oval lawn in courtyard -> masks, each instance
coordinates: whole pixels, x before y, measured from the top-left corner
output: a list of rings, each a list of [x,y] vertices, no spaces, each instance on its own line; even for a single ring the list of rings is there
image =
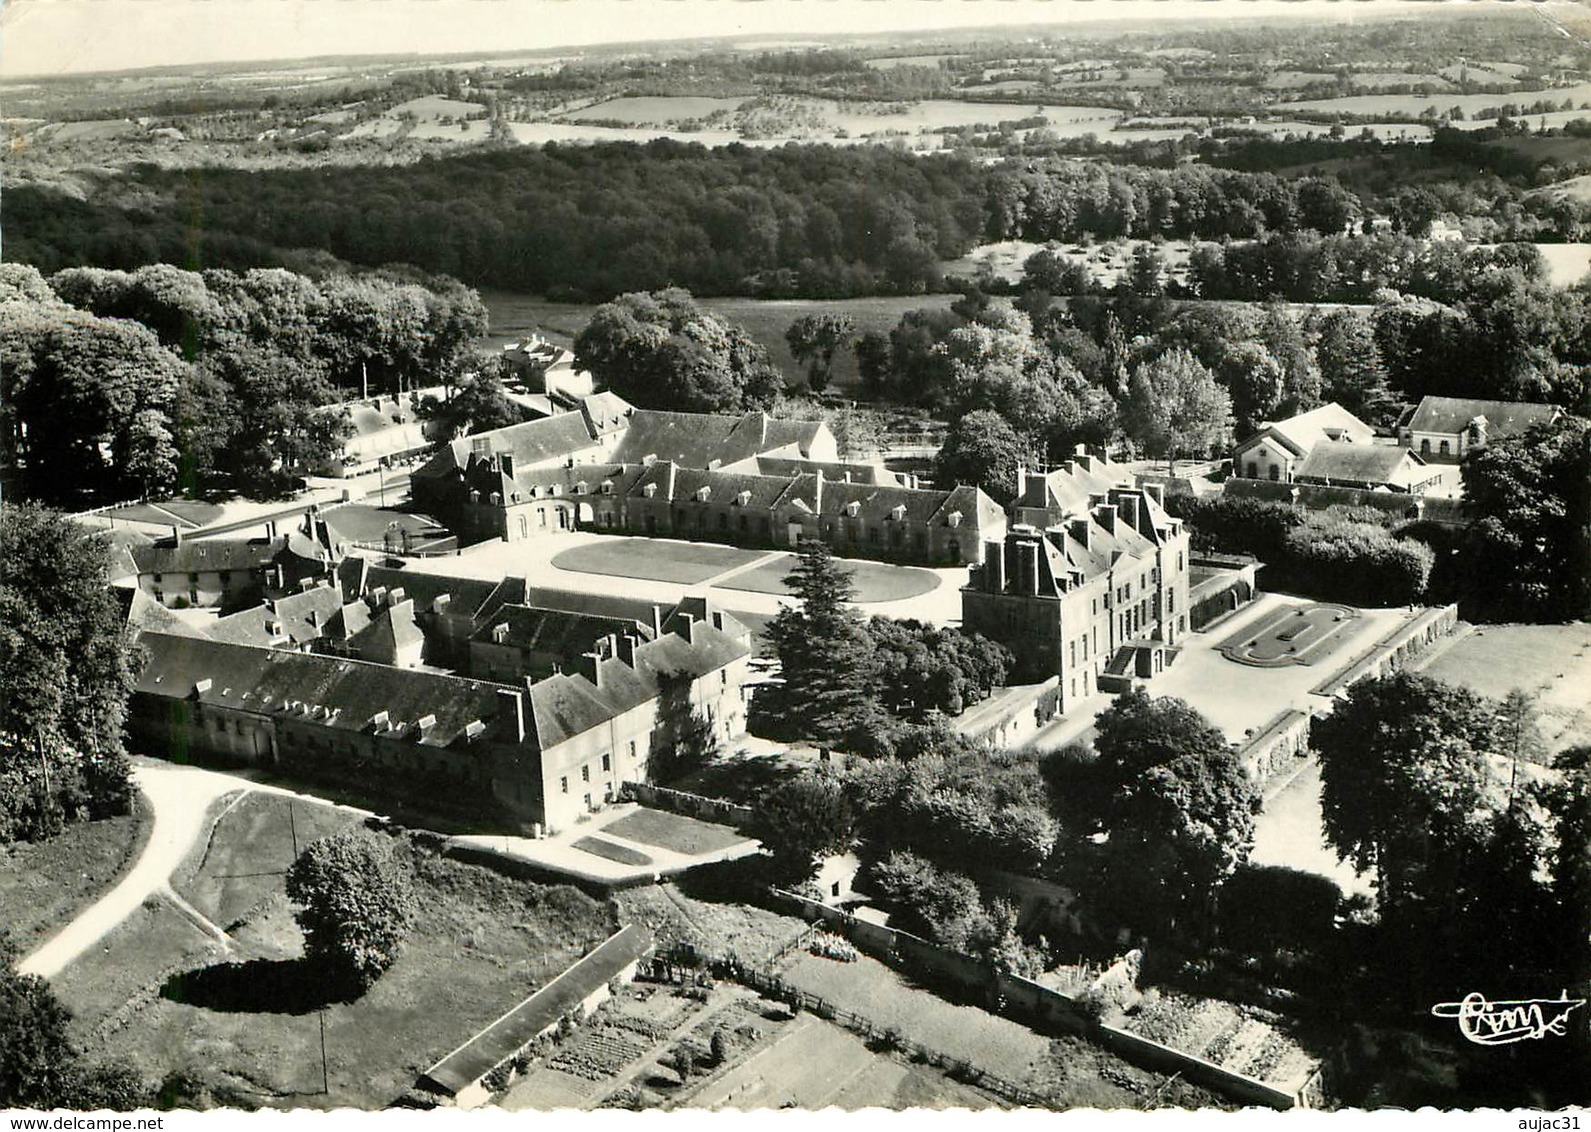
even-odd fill
[[[857,560],[844,560],[840,564],[852,574],[858,603],[888,602],[917,597],[935,590],[941,583],[940,577],[931,571],[916,567]],[[782,596],[790,595],[792,591],[783,581],[796,564],[795,556],[787,554],[729,578],[720,584],[721,588]]]

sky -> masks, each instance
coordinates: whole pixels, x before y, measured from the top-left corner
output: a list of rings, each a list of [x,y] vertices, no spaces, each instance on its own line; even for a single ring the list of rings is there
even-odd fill
[[[43,75],[256,60],[282,60],[331,55],[510,52],[608,42],[715,36],[877,32],[1038,23],[1063,24],[1108,18],[1139,22],[1171,16],[1209,18],[1288,16],[1340,18],[1349,13],[1428,9],[1431,4],[1389,0],[4,0],[0,13],[0,76]]]

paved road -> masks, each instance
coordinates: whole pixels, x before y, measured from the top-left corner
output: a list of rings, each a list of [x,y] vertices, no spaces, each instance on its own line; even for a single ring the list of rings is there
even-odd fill
[[[208,827],[207,816],[214,801],[230,793],[258,791],[309,798],[279,787],[260,784],[232,775],[143,758],[135,759],[133,777],[153,811],[153,827],[149,841],[133,868],[108,892],[18,965],[19,973],[52,977],[110,933],[151,895],[169,891],[170,878]]]

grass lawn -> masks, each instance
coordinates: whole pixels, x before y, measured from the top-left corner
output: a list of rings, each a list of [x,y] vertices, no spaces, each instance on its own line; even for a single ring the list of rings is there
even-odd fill
[[[40,843],[19,843],[0,847],[0,924],[25,957],[114,885],[121,874],[134,862],[148,840],[152,822],[141,801],[132,815],[93,822],[79,822],[68,826],[60,835]]]
[[[599,837],[585,836],[571,843],[574,848],[604,859],[631,866],[645,866],[653,863],[653,858],[636,850]]]
[[[1422,671],[1427,675],[1467,687],[1484,695],[1500,698],[1516,688],[1535,695],[1539,722],[1549,750],[1555,752],[1580,744],[1591,744],[1591,694],[1591,625],[1577,623],[1565,625],[1482,625],[1435,657]]]
[[[856,587],[856,600],[861,603],[894,601],[920,596],[936,589],[942,581],[937,574],[916,567],[866,561],[848,560],[842,564],[851,574]],[[783,580],[797,564],[794,555],[786,555],[740,574],[723,583],[719,588],[785,596],[792,592]]]
[[[281,891],[285,874],[295,858],[295,838],[298,849],[359,822],[359,817],[334,808],[268,793],[250,793],[239,799],[232,795],[218,803],[217,814],[225,812],[198,858],[189,860],[173,879],[173,888],[213,922],[225,928],[244,918],[249,911]]]
[[[173,526],[173,516],[191,526],[197,527],[213,520],[220,515],[222,508],[214,504],[197,501],[175,500],[157,506],[145,503],[136,504],[116,509],[108,513],[112,517],[127,520]]]
[[[746,841],[744,835],[731,828],[664,811],[642,808],[604,827],[607,832],[637,842],[691,855],[700,854],[728,848]]]
[[[228,1104],[285,1107],[381,1107],[410,1087],[420,1072],[577,959],[585,946],[608,936],[613,926],[605,908],[573,888],[544,886],[443,857],[405,841],[399,851],[414,869],[420,916],[397,962],[366,995],[353,1003],[327,1003],[300,964],[301,939],[277,875],[271,877],[272,893],[255,903],[225,951],[164,901],[154,899],[56,981],[56,989],[75,1014],[74,1035],[94,1055],[124,1057],[152,1080],[175,1068],[193,1069]],[[277,816],[238,808],[223,816],[208,855],[190,882],[223,903],[252,897],[239,888],[206,889],[226,861],[231,872],[271,874],[282,867]],[[324,1006],[331,1095],[321,1094],[319,1028],[314,1012]]]
[[[618,538],[571,548],[553,556],[552,563],[557,568],[588,573],[691,585],[698,584],[727,571],[754,561],[764,552],[741,550],[716,544],[688,543],[636,538]]]

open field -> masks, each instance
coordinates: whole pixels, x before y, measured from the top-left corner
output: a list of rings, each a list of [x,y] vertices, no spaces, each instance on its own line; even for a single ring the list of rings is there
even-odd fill
[[[359,819],[350,813],[272,793],[256,792],[224,800],[217,810],[218,819],[196,860],[190,860],[173,880],[173,888],[212,921],[223,927],[242,921],[248,912],[280,891],[286,872],[304,846],[357,823]]]
[[[691,585],[696,585],[727,571],[755,562],[762,553],[706,543],[691,543],[634,538],[619,538],[570,548],[553,555],[552,564],[559,569],[588,573]]]
[[[631,841],[693,855],[725,849],[742,843],[746,837],[733,829],[665,811],[642,808],[604,827],[607,831]]]
[[[60,835],[43,842],[0,845],[0,927],[7,931],[20,953],[26,956],[110,888],[139,855],[149,836],[153,821],[142,802],[131,815],[94,822],[72,823]]]
[[[538,885],[441,857],[405,842],[399,851],[414,866],[420,917],[397,963],[359,1001],[328,1003],[300,961],[302,940],[282,890],[284,815],[267,807],[241,805],[222,816],[208,850],[197,850],[188,889],[223,916],[246,901],[250,906],[222,944],[166,899],[156,897],[53,982],[74,1015],[73,1035],[94,1054],[122,1056],[152,1080],[177,1067],[196,1071],[224,1100],[234,1104],[289,1107],[384,1106],[408,1089],[419,1072],[579,956],[583,947],[612,929],[603,907],[573,889]],[[324,1007],[331,1094],[320,1092],[319,1029],[313,1013]],[[311,816],[301,802],[296,811],[312,829],[338,824],[343,815]]]
[[[1432,106],[1441,114],[1454,107],[1460,107],[1468,119],[1474,120],[1477,113],[1508,103],[1527,105],[1540,99],[1547,99],[1559,105],[1567,98],[1576,107],[1591,99],[1591,82],[1538,90],[1517,90],[1502,94],[1473,94],[1443,93],[1431,95],[1399,95],[1389,94],[1357,95],[1301,101],[1286,104],[1288,109],[1305,109],[1370,116],[1389,114],[1404,116],[1417,116]]]
[[[1540,725],[1549,750],[1556,752],[1575,745],[1591,744],[1591,635],[1591,625],[1577,623],[1565,625],[1482,625],[1438,654],[1421,670],[1427,675],[1461,685],[1498,699],[1517,688],[1535,696]]]

